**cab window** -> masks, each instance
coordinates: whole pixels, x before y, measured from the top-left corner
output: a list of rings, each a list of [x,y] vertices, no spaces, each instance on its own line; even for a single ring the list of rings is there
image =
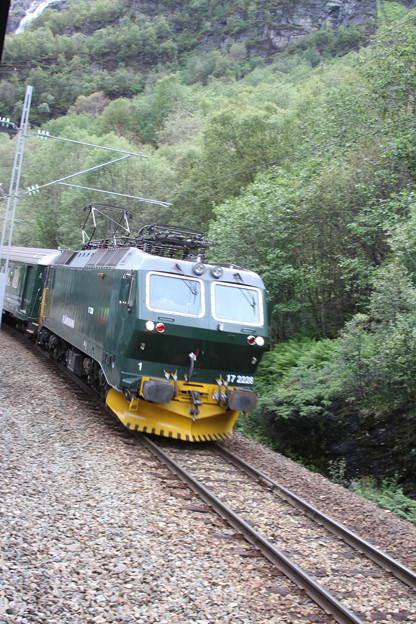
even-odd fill
[[[179,276],[159,273],[148,273],[147,278],[146,303],[149,310],[194,317],[203,317],[205,310],[203,295],[203,285],[201,280]]]
[[[212,286],[212,313],[215,320],[243,324],[258,326],[263,325],[263,315],[262,294],[258,289],[253,287],[219,283],[214,283]]]

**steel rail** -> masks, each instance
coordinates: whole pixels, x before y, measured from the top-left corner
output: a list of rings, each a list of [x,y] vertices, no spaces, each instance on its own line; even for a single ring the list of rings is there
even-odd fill
[[[321,524],[330,531],[348,544],[362,553],[374,562],[403,582],[413,588],[416,588],[416,573],[414,572],[375,547],[345,527],[317,509],[301,498],[263,473],[253,467],[227,449],[216,443],[215,444],[216,450],[240,469],[257,481],[276,491],[279,496],[300,510],[313,520]]]
[[[262,553],[266,558],[289,578],[309,596],[312,600],[329,614],[340,624],[363,624],[363,620],[343,605],[329,592],[293,562],[282,552],[234,512],[203,485],[189,474],[156,444],[143,434],[135,433],[135,437],[157,457],[201,498],[250,543]]]
[[[318,604],[330,613],[340,624],[363,624],[362,620],[342,605],[336,599],[291,561],[286,556],[252,528],[241,518],[212,494],[201,484],[185,471],[146,436],[137,433],[133,434],[155,454],[199,495],[251,543],[300,587]],[[365,555],[381,567],[412,588],[416,588],[416,573],[367,542],[342,525],[323,513],[289,490],[226,449],[218,443],[211,443],[212,447],[220,454],[256,481],[277,492],[279,496],[300,510],[313,520],[321,524],[351,546]],[[65,374],[66,378],[74,382],[95,400],[99,398],[96,392],[76,376],[71,374],[67,367],[57,361],[47,352],[35,344],[35,350],[39,352],[54,364],[55,369]],[[341,620],[327,605],[339,604]],[[18,332],[7,327],[15,338],[23,338]],[[321,593],[328,596],[321,602],[316,598]]]

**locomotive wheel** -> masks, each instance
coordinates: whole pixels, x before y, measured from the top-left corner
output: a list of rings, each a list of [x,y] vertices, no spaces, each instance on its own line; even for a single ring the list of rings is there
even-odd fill
[[[98,388],[100,396],[101,396],[104,400],[110,387],[107,382],[104,374],[101,368],[102,367],[99,367],[98,374]]]
[[[51,334],[47,343],[46,348],[48,352],[50,352],[54,359],[58,360],[58,361],[62,359],[66,352],[66,346],[62,342],[58,336]]]

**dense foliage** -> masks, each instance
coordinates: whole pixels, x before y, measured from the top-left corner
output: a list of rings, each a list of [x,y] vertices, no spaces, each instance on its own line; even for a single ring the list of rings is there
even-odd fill
[[[17,119],[20,114],[24,83],[33,84],[35,95],[32,120],[57,136],[143,154],[85,174],[67,182],[171,202],[170,209],[118,197],[114,202],[133,211],[135,228],[152,221],[174,222],[207,230],[218,245],[211,253],[216,259],[241,264],[259,272],[267,284],[274,307],[273,334],[274,348],[263,361],[257,383],[259,405],[246,427],[278,449],[328,473],[342,463],[346,478],[395,476],[415,495],[416,337],[416,142],[415,135],[416,52],[415,15],[396,2],[382,2],[378,31],[368,47],[359,48],[364,34],[360,29],[320,31],[265,61],[247,56],[247,43],[197,54],[204,29],[210,29],[228,5],[201,1],[191,3],[192,15],[179,15],[175,1],[167,18],[155,14],[152,20],[131,19],[133,3],[126,0],[91,2],[75,0],[70,11],[47,11],[33,28],[8,42],[6,64],[17,72],[7,70],[0,87],[1,113]],[[78,245],[83,205],[92,201],[113,201],[90,191],[54,184],[37,195],[20,198],[16,243],[49,247]],[[46,183],[110,160],[108,153],[86,146],[28,137],[22,187]],[[3,187],[6,188],[16,141],[0,133],[0,157]],[[193,23],[179,38],[172,35],[175,19]],[[266,3],[252,2],[251,20]],[[199,18],[216,9],[211,22]],[[226,18],[224,28],[241,28]],[[95,13],[100,29],[92,28]]]
[[[279,32],[283,14],[292,10],[299,0],[226,0],[192,0],[186,4],[173,0],[158,2],[142,2],[139,9],[135,0],[69,0],[64,5],[45,10],[24,32],[7,38],[0,76],[0,108],[16,115],[23,100],[25,83],[34,86],[34,106],[32,118],[39,123],[65,113],[79,96],[89,96],[99,91],[111,99],[144,93],[162,74],[179,72],[185,84],[207,84],[213,77],[234,80],[244,76],[276,50],[270,44],[266,46],[263,24],[271,32]],[[315,66],[323,58],[327,58],[366,41],[373,24],[369,23],[367,28],[354,26],[335,32],[329,28],[292,47],[310,58]],[[288,30],[297,28],[288,24]]]

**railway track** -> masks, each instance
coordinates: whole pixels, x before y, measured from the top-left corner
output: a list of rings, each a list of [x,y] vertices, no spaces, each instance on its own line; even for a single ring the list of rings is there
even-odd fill
[[[218,444],[192,445],[161,439],[156,442],[140,434],[135,434],[135,438],[191,488],[207,505],[209,510],[214,510],[254,547],[336,621],[345,624],[371,622],[416,622],[416,574],[354,534]],[[75,377],[76,386],[81,386],[78,398],[83,399],[85,389],[91,396],[91,391]],[[69,380],[67,368],[59,366],[61,375]],[[53,367],[57,375],[54,361]]]
[[[191,448],[168,441],[153,441],[138,433],[137,438],[207,504],[292,581],[337,622],[344,624],[361,624],[365,622],[416,622],[416,574],[301,499],[218,444]]]

